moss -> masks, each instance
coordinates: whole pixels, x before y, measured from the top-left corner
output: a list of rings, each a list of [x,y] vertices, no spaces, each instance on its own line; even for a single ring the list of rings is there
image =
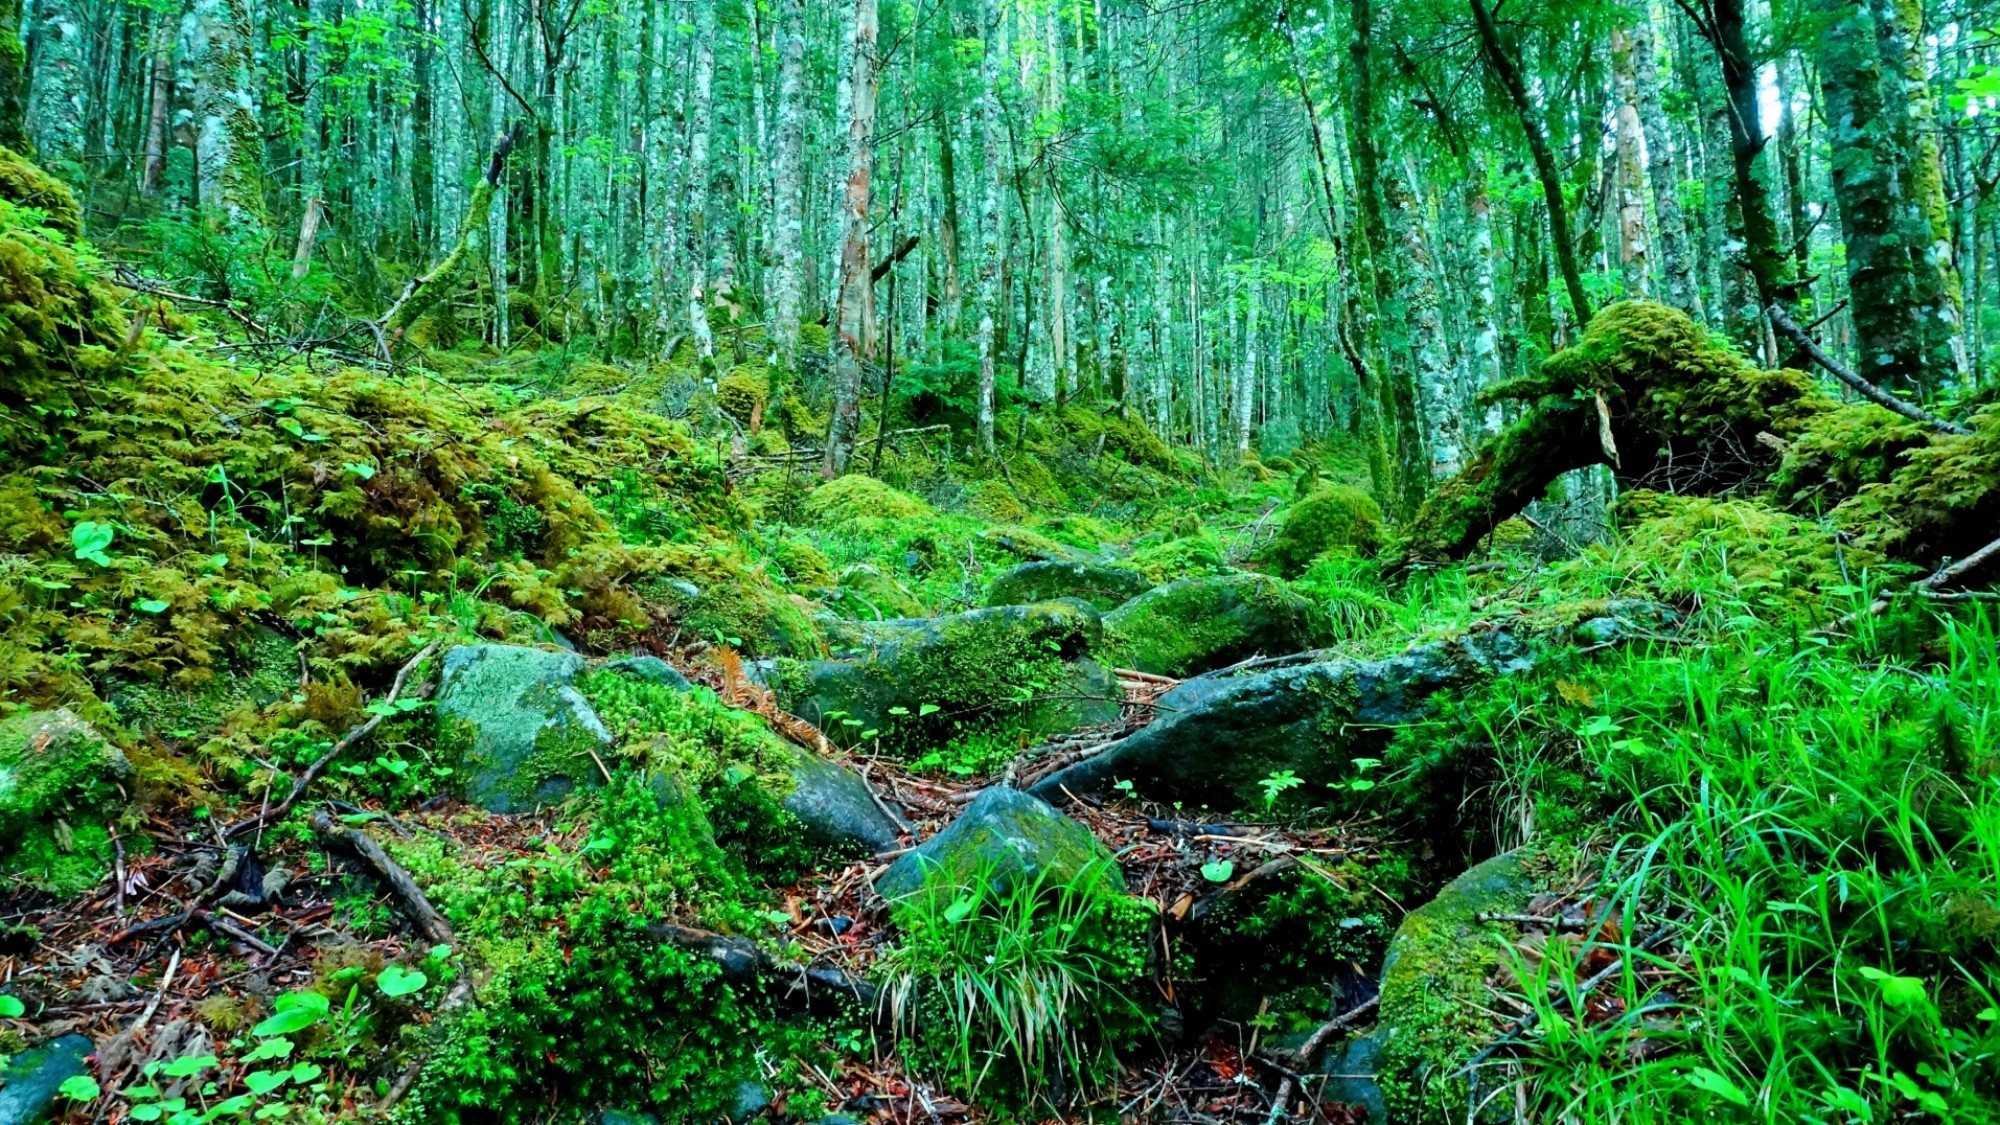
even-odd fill
[[[849,616],[862,620],[919,617],[925,615],[926,607],[908,587],[872,564],[860,563],[845,568],[840,574],[836,594],[829,600],[830,605]]]
[[[1883,482],[1867,484],[1835,510],[1833,518],[1861,544],[1930,567],[1947,558],[1963,558],[1992,540],[1996,527],[2000,527],[2000,407],[1989,406],[1973,415],[1971,435],[1934,435],[1928,444],[1903,453],[1906,463]]]
[[[1121,565],[1144,575],[1157,586],[1182,578],[1222,573],[1228,569],[1219,539],[1205,530],[1197,528],[1190,534],[1177,536],[1143,546],[1121,561]]]
[[[1312,560],[1328,550],[1339,549],[1365,555],[1374,553],[1382,544],[1382,518],[1379,506],[1364,492],[1347,486],[1333,485],[1318,490],[1289,509],[1272,543],[1264,550],[1264,558],[1284,577],[1295,577],[1309,566]]]
[[[819,486],[805,500],[805,512],[812,522],[823,527],[835,527],[865,519],[904,519],[929,518],[936,513],[921,500],[864,475],[850,474]]]
[[[1828,411],[1814,418],[1788,445],[1772,483],[1775,494],[1782,501],[1798,509],[1826,511],[1859,493],[1864,486],[1888,482],[1898,469],[1908,464],[1908,454],[1927,445],[1933,433],[1929,427],[1905,418],[1870,402]]]
[[[1181,677],[1222,667],[1256,653],[1283,654],[1308,650],[1329,639],[1324,618],[1317,608],[1278,580],[1265,575],[1245,574],[1181,580],[1140,595],[1105,616],[1106,650],[1123,666],[1158,675]]]
[[[0,723],[0,875],[22,880],[27,885],[61,898],[80,893],[101,879],[112,861],[111,825],[122,819],[131,770],[126,758],[67,710],[49,713],[21,713]]]
[[[715,391],[717,402],[722,411],[739,423],[748,426],[755,420],[760,420],[769,398],[769,379],[762,370],[749,367],[737,367],[719,381]]]
[[[1018,523],[1026,521],[1031,514],[1027,507],[1004,480],[990,479],[972,483],[965,488],[965,499],[967,507],[982,518],[998,523]]]
[[[781,539],[771,545],[770,553],[771,561],[778,570],[787,586],[795,590],[817,591],[832,586],[836,583],[832,564],[826,555],[810,544],[791,539]]]
[[[46,217],[40,225],[70,238],[80,237],[82,233],[81,212],[72,192],[65,184],[13,151],[0,146],[0,200],[39,212]]]

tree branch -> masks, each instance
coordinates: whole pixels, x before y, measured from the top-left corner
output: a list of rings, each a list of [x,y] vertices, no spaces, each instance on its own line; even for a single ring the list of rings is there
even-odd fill
[[[1779,303],[1773,302],[1766,311],[1773,325],[1818,364],[1864,397],[1893,412],[1942,432],[1965,436],[1973,432],[1970,428],[1941,418],[1902,400],[1862,378],[1823,350],[1793,319]]]

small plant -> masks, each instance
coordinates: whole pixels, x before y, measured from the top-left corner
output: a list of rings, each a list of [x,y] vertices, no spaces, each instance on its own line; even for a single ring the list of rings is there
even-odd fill
[[[1302,785],[1304,781],[1292,769],[1277,770],[1258,782],[1259,787],[1263,790],[1265,809],[1269,810],[1274,807],[1278,799],[1286,792]]]
[[[101,567],[109,567],[113,564],[106,552],[115,539],[115,530],[111,524],[94,521],[81,521],[74,526],[71,537],[74,556],[77,560],[91,562]]]

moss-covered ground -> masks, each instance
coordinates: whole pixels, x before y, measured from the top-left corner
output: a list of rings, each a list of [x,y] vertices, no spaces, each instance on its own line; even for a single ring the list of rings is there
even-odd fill
[[[1616,305],[1511,396],[1529,408],[1411,523],[1386,527],[1357,444],[1340,437],[1222,468],[1164,442],[1115,403],[1007,404],[996,455],[978,456],[939,366],[864,420],[856,473],[825,482],[815,472],[826,388],[791,371],[781,399],[759,363],[706,374],[687,352],[650,359],[484,348],[428,318],[396,361],[227,348],[229,328],[113,285],[62,185],[0,151],[0,812],[0,1053],[70,1029],[94,1036],[113,1064],[60,1108],[72,1120],[509,1121],[907,1118],[914,1103],[944,1121],[1108,1118],[1133,1106],[1265,1120],[1298,1038],[1334,1015],[1379,1001],[1377,1090],[1402,1121],[1541,1120],[1990,1121],[2000,1073],[2000,620],[1978,588],[1925,597],[1908,584],[1996,527],[2000,417],[1987,407],[1966,436],[1938,437],[1836,401],[1800,372],[1762,371],[1657,307]],[[893,619],[969,612],[1007,568],[1048,559],[1117,566],[1155,585],[1232,575],[1303,613],[1300,636],[1331,655],[1388,658],[1416,643],[1524,627],[1560,640],[1524,674],[1471,680],[1395,731],[1369,730],[1332,785],[1275,770],[1246,805],[1194,812],[1126,785],[1070,808],[1119,859],[1122,879],[994,891],[977,877],[890,908],[870,887],[890,858],[827,849],[787,810],[789,753],[823,753],[857,774],[915,841],[935,834],[984,786],[1032,774],[1150,719],[1167,675],[1197,671],[1184,639],[1237,658],[1289,656],[1214,641],[1216,603],[1194,598],[1135,635],[1100,637],[1095,608],[1065,603],[1056,633],[952,624],[875,729],[816,731],[774,702],[801,668],[877,645]],[[575,685],[611,738],[547,748],[586,783],[544,802],[534,768],[516,779],[520,811],[498,816],[464,801],[467,733],[433,715],[439,648],[476,641],[576,650],[592,666]],[[1542,494],[1551,468],[1601,461],[1600,395],[1627,475],[1605,539],[1544,558],[1499,518]],[[1013,716],[1060,699],[1081,658],[1129,659],[1147,645],[1172,650],[1154,672],[1127,670],[1118,721],[1052,745]],[[327,824],[367,833],[433,903],[451,940],[421,936],[406,907],[322,836]],[[1651,472],[1666,451],[1724,434],[1758,455],[1697,481]],[[1505,853],[1518,880],[1433,899],[1467,868]],[[89,754],[55,761],[36,734],[63,708]],[[601,657],[661,656],[695,686],[605,669]]]

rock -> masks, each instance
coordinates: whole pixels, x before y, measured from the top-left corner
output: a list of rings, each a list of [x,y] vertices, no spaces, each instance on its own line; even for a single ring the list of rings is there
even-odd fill
[[[1070,601],[983,609],[941,618],[876,623],[861,638],[866,641],[849,660],[776,661],[754,669],[774,690],[785,709],[818,725],[837,741],[858,742],[862,731],[876,731],[884,750],[926,751],[970,732],[999,729],[1034,737],[1117,718],[1122,697],[1113,674],[1089,656],[1103,636],[1097,611],[1082,603]]]
[[[841,603],[841,609],[863,619],[892,619],[921,615],[926,607],[905,585],[872,564],[858,563],[845,568],[839,575],[836,597]]]
[[[594,754],[616,741],[573,682],[586,666],[579,655],[510,645],[482,644],[455,647],[445,654],[437,703],[440,747],[456,751],[466,800],[497,813],[525,812],[562,799],[578,787],[594,786],[602,780]]]
[[[1112,855],[1085,827],[1041,800],[1005,785],[985,789],[944,831],[898,860],[874,882],[879,894],[893,901],[922,889],[927,873],[935,869],[961,884],[981,875],[991,877],[995,890],[1004,892],[1015,879],[1042,877],[1051,885],[1072,885],[1081,877],[1106,878],[1109,886],[1122,891],[1125,883]]]
[[[1024,605],[1064,598],[1077,598],[1101,610],[1109,610],[1142,593],[1151,585],[1143,575],[1131,570],[1080,561],[1040,561],[1020,564],[1000,574],[988,586],[984,599],[986,606]]]
[[[1398,1122],[1462,1121],[1467,1100],[1466,1079],[1456,1072],[1492,1032],[1490,1020],[1479,1010],[1487,996],[1487,982],[1511,939],[1509,925],[1479,922],[1479,913],[1523,913],[1536,890],[1517,851],[1481,862],[1448,884],[1432,901],[1403,917],[1383,962],[1379,1016],[1374,1036],[1381,1049],[1376,1071],[1387,1095],[1386,1111]]]
[[[80,1035],[66,1035],[24,1052],[0,1064],[0,1125],[32,1125],[52,1118],[51,1110],[59,1096],[59,1088],[67,1079],[88,1074],[87,1059],[95,1050],[91,1041]]]
[[[797,818],[817,842],[839,851],[863,851],[877,853],[897,848],[903,828],[879,808],[866,781],[859,775],[808,750],[773,737],[773,743],[784,756],[793,788],[781,803],[783,808]]]
[[[1342,485],[1329,485],[1292,505],[1263,557],[1285,577],[1296,577],[1310,566],[1313,560],[1328,550],[1343,549],[1362,555],[1371,554],[1381,547],[1381,511],[1373,499],[1362,490]]]
[[[595,1125],[658,1125],[658,1117],[649,1113],[607,1109],[600,1112],[595,1118]]]
[[[772,1105],[771,1091],[761,1082],[746,1080],[738,1084],[727,1118],[732,1125],[740,1125],[756,1118]]]
[[[1361,1107],[1368,1125],[1386,1125],[1390,1120],[1383,1090],[1377,1080],[1383,1060],[1383,1051],[1375,1034],[1351,1038],[1328,1049],[1314,1068],[1314,1074],[1330,1076],[1319,1095],[1321,1101]]]
[[[0,722],[0,874],[19,876],[30,885],[62,898],[81,892],[99,881],[112,862],[114,849],[108,825],[126,804],[126,786],[133,774],[129,761],[90,726],[65,708],[49,712],[24,712]]]
[[[1391,737],[1388,728],[1421,718],[1435,693],[1486,677],[1522,672],[1534,666],[1530,646],[1503,629],[1418,646],[1386,660],[1335,660],[1280,667],[1260,673],[1194,679],[1166,693],[1157,702],[1163,717],[1100,754],[1052,774],[1033,787],[1034,794],[1055,801],[1065,790],[1075,794],[1102,792],[1118,780],[1132,780],[1136,792],[1154,800],[1237,807],[1263,803],[1260,781],[1279,770],[1293,770],[1312,794],[1319,794],[1326,783],[1351,779],[1350,758],[1379,756]]]
[[[1312,648],[1328,640],[1324,619],[1318,607],[1279,580],[1265,575],[1246,573],[1179,580],[1137,596],[1105,616],[1107,647],[1126,666],[1154,674],[1182,677],[1223,667],[1256,654],[1287,655]]]
[[[690,690],[691,684],[680,672],[659,657],[648,655],[641,655],[610,660],[601,665],[601,670],[628,676],[645,682],[663,685],[678,690]]]

